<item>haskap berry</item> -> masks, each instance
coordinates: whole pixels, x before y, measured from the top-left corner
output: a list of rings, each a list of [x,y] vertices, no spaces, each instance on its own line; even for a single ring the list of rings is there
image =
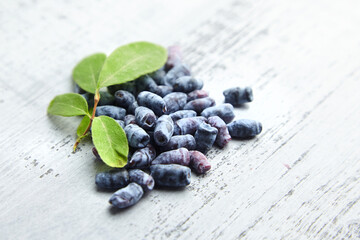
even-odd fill
[[[108,92],[101,91],[100,103],[96,110],[96,116],[104,115],[114,118],[125,131],[130,149],[127,164],[124,169],[96,174],[96,184],[99,188],[114,189],[120,189],[109,199],[111,204],[119,208],[124,208],[134,205],[140,200],[144,193],[150,191],[155,187],[184,187],[190,184],[191,176],[191,170],[198,174],[203,174],[211,170],[211,164],[206,155],[215,142],[218,147],[223,148],[233,139],[248,139],[260,134],[262,127],[261,123],[253,120],[243,119],[234,121],[234,107],[253,101],[252,89],[248,87],[243,88],[237,87],[226,89],[223,93],[225,100],[223,104],[215,105],[215,101],[203,87],[204,83],[192,75],[189,67],[183,61],[179,46],[173,46],[168,48],[168,60],[163,67],[152,73],[140,77],[133,81],[108,87]],[[93,104],[93,94],[79,90],[90,105]],[[101,160],[97,150],[93,148],[94,155]]]

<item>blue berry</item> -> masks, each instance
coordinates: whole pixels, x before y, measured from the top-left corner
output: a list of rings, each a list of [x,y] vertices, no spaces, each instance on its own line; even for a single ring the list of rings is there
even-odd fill
[[[96,111],[95,116],[101,116],[103,115],[108,116],[117,120],[123,120],[125,116],[126,112],[126,110],[120,107],[109,105],[105,105],[107,106],[100,106],[96,108]]]
[[[149,108],[154,111],[154,113],[158,116],[160,116],[164,114],[167,110],[165,102],[162,97],[159,96],[151,92],[147,91],[142,91],[137,97],[137,101],[140,106],[144,106]]]
[[[156,156],[156,151],[154,147],[150,144],[149,143],[146,147],[136,150],[133,154],[128,162],[127,166],[131,168],[145,168],[149,167],[151,162]]]
[[[199,116],[200,117],[196,117],[184,118],[179,120],[175,122],[174,127],[174,135],[182,135],[189,134],[193,135],[198,128],[198,126],[202,123],[206,121],[206,119],[205,117]]]
[[[119,190],[114,193],[109,200],[109,203],[118,208],[126,208],[131,206],[135,204],[140,200],[144,193],[144,192],[141,186],[136,183],[132,182],[134,183],[131,183],[126,187]]]
[[[130,124],[136,124],[135,116],[131,114],[129,114],[124,117],[124,122],[125,126],[129,125]]]
[[[211,107],[215,105],[215,100],[209,97],[205,97],[205,98],[196,99],[189,102],[185,105],[183,109],[186,110],[193,110],[198,113],[200,113],[205,109]]]
[[[187,94],[187,100],[188,102],[196,99],[208,97],[209,96],[208,92],[202,89],[198,89],[200,90],[195,90]]]
[[[187,102],[187,96],[185,93],[179,92],[174,92],[165,96],[163,99],[165,101],[167,109],[167,113],[173,113],[179,110],[183,109]]]
[[[181,63],[182,61],[182,56],[180,47],[176,45],[168,47],[168,58],[165,66],[166,70],[170,70],[172,68],[176,65]]]
[[[156,187],[157,186],[164,187],[184,187],[190,184],[191,176],[191,171],[188,167],[175,164],[167,164],[165,165],[159,164],[155,165],[152,165],[150,168],[151,176],[154,178]]]
[[[213,116],[208,118],[208,123],[209,125],[218,129],[218,133],[215,141],[217,145],[221,148],[222,148],[231,140],[231,136],[230,135],[226,124],[220,117],[216,116]]]
[[[159,164],[177,164],[185,166],[188,166],[190,162],[190,158],[189,151],[185,148],[179,148],[179,149],[167,151],[168,152],[164,152],[157,156],[151,163],[152,165]]]
[[[251,102],[253,99],[253,93],[251,88],[249,87],[242,88],[238,87],[234,87],[236,88],[231,88],[224,91],[223,90],[223,94],[225,97],[225,103],[229,103],[233,105],[234,106],[238,106],[248,102]]]
[[[190,168],[194,170],[197,174],[203,174],[211,169],[211,165],[204,154],[198,151],[189,151],[190,157]]]
[[[223,119],[225,123],[229,123],[230,122],[235,118],[234,109],[232,105],[228,103],[224,103],[226,104],[221,104],[217,106],[213,106],[205,109],[201,112],[201,115],[207,118],[213,116],[218,116],[222,119]]]
[[[152,129],[155,125],[157,117],[156,116],[152,110],[146,107],[139,106],[141,107],[136,108],[135,113],[135,120],[138,125],[144,129],[149,130],[147,129]]]
[[[196,143],[195,139],[192,135],[188,134],[184,135],[172,136],[169,141],[166,145],[161,147],[160,149],[163,151],[167,151],[177,149],[183,147],[188,149],[189,150],[194,150],[196,147]]]
[[[95,181],[96,185],[100,188],[111,189],[118,189],[126,186],[129,182],[129,175],[127,171],[128,170],[122,169],[120,170],[112,170],[107,172],[103,172],[96,174]]]
[[[124,129],[125,125],[124,121],[122,120],[115,120],[121,127],[122,128]]]
[[[227,125],[231,137],[236,138],[251,138],[261,133],[262,129],[262,124],[259,122],[254,120],[246,119],[242,119],[234,121],[228,124]]]
[[[180,119],[185,118],[194,117],[198,114],[195,111],[191,110],[181,110],[174,112],[169,115],[172,119],[175,122]]]
[[[127,137],[129,146],[133,147],[134,148],[142,148],[146,146],[149,142],[150,140],[150,136],[146,133],[144,129],[135,124],[128,124],[124,129],[125,132]]]
[[[156,84],[160,85],[164,85],[165,83],[165,79],[166,71],[162,68],[150,74],[150,76],[156,83]]]
[[[138,105],[137,101],[136,101],[134,102],[128,107],[127,111],[129,114],[133,114],[134,116],[136,108],[140,106]]]
[[[212,127],[209,124],[203,123],[201,124],[200,124],[196,132],[194,138],[195,136],[196,146],[196,150],[197,150],[205,154],[208,152],[213,145],[216,139],[217,133],[218,135],[218,131],[216,128]]]
[[[201,89],[203,86],[203,81],[194,78],[190,76],[184,76],[175,80],[173,85],[174,91],[179,92],[183,92],[187,93],[192,92],[192,91]]]
[[[138,94],[139,93],[143,91],[147,91],[154,92],[156,90],[157,86],[156,82],[148,75],[145,75],[135,80],[136,82]]]
[[[114,93],[115,100],[115,105],[119,106],[120,107],[124,107],[122,108],[128,109],[132,103],[136,101],[134,95],[131,93],[127,91],[123,90],[119,90]]]
[[[187,65],[183,64],[177,64],[168,72],[167,73],[165,77],[165,84],[168,85],[173,86],[175,82],[176,79],[183,76],[190,76],[191,74],[190,69]]]
[[[135,81],[132,81],[128,82],[120,84],[107,87],[109,92],[112,94],[116,94],[114,93],[119,90],[124,90],[129,92],[133,94],[134,96],[137,92],[136,85]]]
[[[172,137],[174,129],[174,124],[170,116],[168,115],[163,115],[157,120],[154,132],[154,140],[158,146],[163,146],[167,144],[170,140],[171,136]]]
[[[154,91],[154,93],[162,97],[163,97],[169,94],[173,91],[173,87],[171,86],[163,85],[159,85]]]
[[[152,190],[154,186],[155,183],[153,177],[150,175],[141,170],[137,169],[131,169],[133,170],[129,170],[129,178],[130,182],[134,182],[141,186],[144,192],[148,192]]]

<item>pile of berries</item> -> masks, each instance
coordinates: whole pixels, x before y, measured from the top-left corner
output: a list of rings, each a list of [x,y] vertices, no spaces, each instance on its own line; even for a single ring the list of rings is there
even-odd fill
[[[111,197],[109,201],[115,207],[124,208],[134,205],[140,200],[144,193],[151,191],[155,186],[175,188],[184,187],[191,183],[191,169],[197,174],[203,174],[210,170],[211,166],[205,155],[215,143],[221,149],[233,138],[247,139],[258,135],[262,129],[262,124],[254,120],[242,119],[231,122],[235,116],[233,111],[235,107],[253,100],[252,89],[248,87],[244,88],[235,87],[224,91],[225,103],[215,106],[215,102],[206,91],[202,90],[203,82],[196,78],[192,77],[189,67],[182,62],[181,54],[178,46],[171,46],[168,52],[168,61],[164,67],[151,74],[143,76],[131,82],[108,87],[108,92],[101,92],[100,105],[96,109],[96,116],[104,115],[114,118],[124,130],[128,140],[130,151],[127,164],[124,168],[96,174],[95,184],[100,188],[117,190]],[[82,94],[91,107],[94,96],[89,93]],[[94,147],[93,152],[96,157],[100,158]]]

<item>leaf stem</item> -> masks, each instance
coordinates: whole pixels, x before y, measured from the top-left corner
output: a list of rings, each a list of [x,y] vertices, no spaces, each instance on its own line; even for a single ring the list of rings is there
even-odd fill
[[[85,136],[89,131],[91,127],[93,120],[95,117],[95,115],[96,109],[100,99],[99,88],[97,88],[94,97],[94,106],[91,118],[88,126],[82,135],[78,137],[73,147],[73,152],[75,152],[79,143],[80,143],[81,139],[85,137]]]

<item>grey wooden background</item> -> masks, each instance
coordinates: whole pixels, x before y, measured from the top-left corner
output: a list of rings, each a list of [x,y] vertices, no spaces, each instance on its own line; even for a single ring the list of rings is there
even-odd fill
[[[356,0],[331,1],[289,0],[268,0],[128,1],[66,1],[40,1],[0,0],[0,201],[0,239],[360,239],[360,233],[360,37],[360,2]],[[251,118],[261,121],[264,127],[261,136],[249,141],[232,141],[225,150],[214,149],[208,154],[213,169],[203,177],[193,176],[191,185],[182,191],[153,191],[132,208],[121,211],[113,210],[107,202],[111,192],[97,192],[94,182],[95,173],[105,168],[92,157],[90,142],[84,142],[79,153],[71,154],[71,148],[75,140],[75,130],[80,119],[50,116],[46,114],[47,105],[55,95],[72,91],[71,70],[82,57],[95,52],[109,53],[120,45],[137,40],[151,41],[166,46],[177,43],[182,46],[186,60],[192,67],[194,74],[205,81],[205,87],[219,104],[223,101],[222,90],[232,86],[253,86],[255,100],[245,108],[235,110],[238,118]]]

